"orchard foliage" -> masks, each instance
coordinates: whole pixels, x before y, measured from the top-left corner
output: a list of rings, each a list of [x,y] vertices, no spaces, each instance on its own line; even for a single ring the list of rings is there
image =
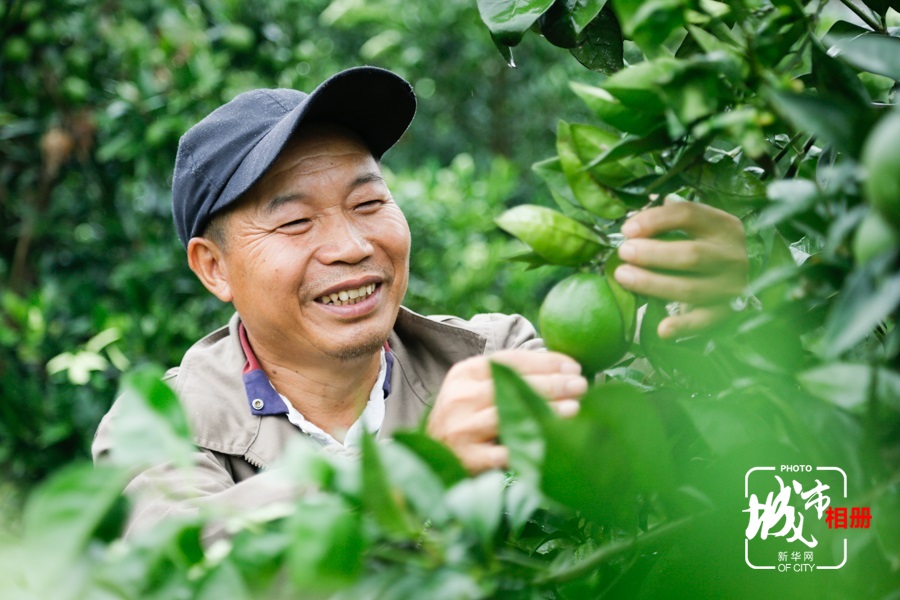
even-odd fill
[[[577,416],[562,421],[514,373],[495,367],[501,439],[510,448],[511,474],[492,472],[469,478],[449,451],[417,431],[402,434],[391,444],[365,443],[361,459],[348,461],[298,446],[290,454],[285,475],[319,490],[297,502],[252,514],[201,514],[191,521],[173,521],[128,543],[117,540],[128,508],[117,493],[128,469],[165,459],[188,461],[190,450],[177,402],[153,370],[136,370],[126,379],[127,417],[143,437],[106,469],[72,466],[42,485],[26,504],[21,534],[0,545],[0,581],[19,597],[236,598],[315,596],[343,598],[887,597],[895,591],[900,559],[900,447],[897,305],[900,300],[896,210],[897,152],[898,6],[890,0],[841,5],[761,0],[581,0],[478,0],[477,9],[505,60],[530,69],[529,43],[542,37],[589,67],[555,101],[578,97],[588,107],[582,122],[561,120],[535,168],[560,212],[517,206],[497,220],[530,247],[520,258],[533,266],[549,263],[598,272],[613,253],[624,215],[673,194],[723,208],[744,220],[754,270],[746,296],[729,319],[707,335],[669,342],[657,338],[654,326],[670,307],[651,300],[630,354],[591,387]],[[169,154],[141,139],[126,161],[113,144],[106,163],[91,155],[84,167],[67,173],[135,225],[121,234],[122,248],[158,266],[130,264],[116,291],[137,307],[78,313],[74,279],[60,279],[53,292],[10,297],[28,369],[43,365],[50,310],[96,315],[82,325],[83,347],[55,349],[55,368],[78,381],[116,373],[90,367],[122,360],[115,348],[162,342],[143,317],[185,318],[185,329],[166,329],[190,338],[205,311],[195,283],[174,267],[177,248],[143,241],[164,227],[146,215],[164,212],[164,180],[147,177],[152,161],[171,161]],[[805,576],[752,570],[743,561],[747,520],[744,475],[752,466],[785,464],[839,465],[849,476],[847,505],[871,507],[871,527],[846,533],[852,540],[844,568]],[[481,180],[465,156],[444,169],[397,173],[392,188],[443,194],[448,187],[484,199],[466,219],[467,204],[405,206],[422,228],[450,219],[473,232],[461,255],[487,278],[504,243],[486,230],[499,197],[516,194],[515,169],[502,160]],[[303,46],[268,37],[266,26],[248,25],[257,46],[232,32],[239,49],[217,45],[219,27],[271,17],[224,3],[208,3],[192,18],[191,8],[135,9],[134,23],[180,15],[181,22],[202,21],[207,40],[176,61],[185,46],[159,43],[159,62],[150,70],[124,52],[108,60],[148,74],[202,60],[223,76],[206,91],[218,95],[231,77],[259,77],[250,70],[223,70],[224,61],[278,61]],[[347,1],[324,6],[319,21],[381,22],[384,31],[367,39],[412,72],[405,49],[390,34],[398,14]],[[167,110],[168,87],[122,113],[139,124],[101,136],[148,134],[152,111]],[[6,168],[0,175],[37,195],[51,163],[22,156],[23,174]],[[70,201],[50,210],[96,210],[73,221],[66,211],[32,223],[100,223],[114,232],[112,212]],[[490,281],[454,283],[441,287],[462,300],[474,290],[489,290],[481,307],[511,308]],[[230,541],[203,548],[202,525],[225,518],[234,534]],[[90,269],[103,258],[82,256],[88,245],[70,249],[75,268]],[[836,564],[841,547],[828,542],[814,549],[820,562]],[[446,269],[450,246],[437,244],[424,253]],[[134,324],[111,331],[105,315],[124,313]],[[144,191],[102,184],[109,170]],[[831,541],[824,524],[807,521],[806,533]],[[169,25],[152,29],[160,41],[179,32]],[[429,301],[427,288],[413,280],[410,293]],[[216,104],[220,97],[201,94],[184,101]],[[504,272],[502,282],[525,286],[517,274]],[[149,208],[139,215],[118,194]],[[535,105],[516,113],[522,117],[542,113]],[[207,74],[203,61],[185,78]],[[39,210],[37,202],[2,210]],[[516,87],[507,87],[504,102],[514,102]],[[68,160],[78,160],[76,137]],[[128,44],[142,38],[129,29]]]

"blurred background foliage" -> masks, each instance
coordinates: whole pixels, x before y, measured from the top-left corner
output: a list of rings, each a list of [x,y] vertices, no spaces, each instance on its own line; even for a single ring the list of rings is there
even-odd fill
[[[519,69],[506,68],[470,0],[412,3],[395,0],[201,0],[7,0],[0,9],[0,472],[8,483],[0,492],[0,508],[67,461],[86,456],[95,426],[113,399],[120,371],[147,361],[174,366],[191,343],[225,321],[231,312],[203,289],[188,269],[171,222],[169,185],[178,139],[194,122],[238,93],[255,87],[290,87],[308,91],[335,71],[361,63],[394,69],[414,84],[421,103],[413,128],[385,160],[394,194],[408,215],[414,238],[413,275],[406,303],[416,311],[467,315],[488,310],[518,311],[534,320],[539,300],[558,274],[548,270],[525,272],[520,265],[497,262],[520,248],[494,226],[491,218],[517,202],[550,203],[549,194],[526,167],[553,148],[557,118],[576,120],[586,111],[576,96],[564,92],[567,82],[591,77],[563,50],[528,39],[517,49]]]

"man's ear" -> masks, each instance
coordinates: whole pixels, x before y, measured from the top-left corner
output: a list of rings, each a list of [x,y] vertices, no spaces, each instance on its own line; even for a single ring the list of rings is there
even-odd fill
[[[229,281],[227,265],[225,263],[225,251],[216,243],[210,239],[202,237],[195,237],[189,240],[187,250],[189,266],[207,289],[218,298],[224,302],[231,302],[233,297]]]

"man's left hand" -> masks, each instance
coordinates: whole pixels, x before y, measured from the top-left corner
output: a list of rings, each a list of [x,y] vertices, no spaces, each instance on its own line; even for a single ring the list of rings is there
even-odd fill
[[[615,270],[615,279],[623,286],[633,292],[689,305],[680,314],[667,317],[659,325],[658,334],[665,339],[694,333],[718,321],[730,312],[730,302],[742,293],[748,282],[749,266],[744,229],[741,220],[726,212],[703,204],[667,199],[663,205],[641,211],[630,218],[622,225],[622,232],[628,239],[619,247],[618,254],[625,263]],[[675,241],[653,239],[666,233],[681,230],[690,239]]]

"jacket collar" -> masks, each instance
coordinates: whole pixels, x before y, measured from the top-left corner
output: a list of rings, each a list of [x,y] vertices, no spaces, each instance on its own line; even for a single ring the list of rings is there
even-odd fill
[[[242,374],[247,358],[242,350],[239,334],[240,317],[235,314],[226,326],[206,336],[187,351],[178,372],[175,390],[181,399],[194,433],[194,441],[198,446],[220,453],[242,456],[257,467],[266,468],[277,460],[288,441],[299,432],[284,416],[255,416],[249,409]],[[380,434],[387,436],[398,428],[416,426],[425,415],[447,372],[453,364],[467,357],[483,353],[486,342],[485,337],[473,331],[424,317],[401,306],[389,343],[394,357],[394,367],[391,376],[391,394],[387,401],[385,421]]]

